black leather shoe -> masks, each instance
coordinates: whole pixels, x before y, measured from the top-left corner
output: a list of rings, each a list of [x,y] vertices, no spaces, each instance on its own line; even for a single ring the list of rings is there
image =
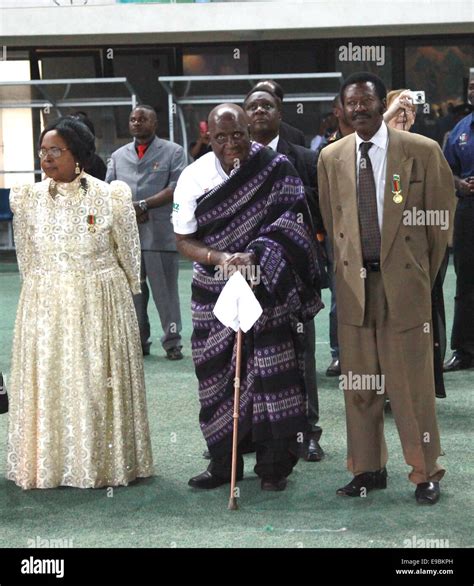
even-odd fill
[[[326,376],[331,377],[341,376],[341,370],[340,363],[339,359],[333,359],[326,371]]]
[[[440,493],[439,482],[427,482],[418,484],[415,493],[415,497],[418,504],[425,504],[432,505],[437,503],[440,497]]]
[[[465,369],[468,369],[474,366],[474,361],[472,356],[461,354],[454,352],[452,356],[448,361],[444,363],[443,368],[443,372],[452,372]]]
[[[188,481],[188,485],[194,488],[203,489],[213,489],[225,484],[229,484],[231,481],[230,477],[228,478],[222,478],[214,475],[207,470],[206,471],[197,476],[193,477]],[[238,475],[236,480],[241,480],[243,475]]]
[[[366,472],[355,476],[351,482],[345,486],[337,490],[336,494],[340,496],[345,496],[356,497],[365,496],[370,491],[374,489],[385,489],[387,485],[387,474],[386,467],[382,469],[374,472]]]
[[[181,351],[181,346],[177,346],[170,349],[166,350],[166,359],[174,361],[183,359],[183,355]]]
[[[146,347],[142,347],[142,354],[143,356],[147,356],[150,355],[150,347],[148,346]]]
[[[319,462],[324,458],[325,454],[318,441],[314,437],[309,437],[309,439],[305,439],[302,445],[300,452],[300,457],[306,461],[311,462]]]
[[[210,460],[211,458],[209,450],[204,450],[202,456],[205,460],[206,459]]]
[[[286,489],[287,483],[287,479],[285,478],[273,479],[275,478],[262,478],[261,483],[261,489],[267,491],[282,491]]]

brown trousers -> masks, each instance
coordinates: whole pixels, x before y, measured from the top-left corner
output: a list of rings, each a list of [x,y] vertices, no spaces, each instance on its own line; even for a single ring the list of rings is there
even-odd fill
[[[383,431],[384,421],[384,403],[387,395],[390,400],[392,411],[401,442],[405,460],[413,468],[408,477],[414,484],[440,480],[444,474],[444,469],[436,463],[441,451],[435,408],[432,337],[431,322],[402,332],[397,332],[392,325],[388,311],[381,273],[368,272],[366,282],[366,306],[364,324],[360,327],[338,323],[338,330],[342,376],[346,409],[348,468],[354,475],[383,468],[386,464],[388,457]],[[406,303],[416,303],[414,299]]]

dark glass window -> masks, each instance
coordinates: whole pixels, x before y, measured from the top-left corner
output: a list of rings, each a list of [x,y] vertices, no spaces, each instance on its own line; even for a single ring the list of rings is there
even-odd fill
[[[229,45],[227,46],[201,47],[188,47],[183,49],[183,75],[187,76],[194,75],[198,76],[209,75],[242,75],[248,73],[248,53],[246,47]]]

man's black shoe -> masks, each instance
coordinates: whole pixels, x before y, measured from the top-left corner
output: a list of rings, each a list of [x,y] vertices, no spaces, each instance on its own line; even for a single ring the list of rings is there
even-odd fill
[[[339,376],[341,375],[341,371],[340,362],[338,358],[332,360],[326,371],[326,376],[329,377],[334,377]]]
[[[261,489],[265,491],[282,491],[286,489],[287,483],[287,479],[283,477],[278,479],[272,478],[267,478],[263,477],[261,481]]]
[[[358,497],[365,496],[370,491],[374,489],[385,489],[387,485],[387,474],[386,467],[380,470],[372,472],[366,472],[355,476],[351,482],[345,486],[337,490],[335,494],[342,496]]]
[[[427,482],[418,484],[415,493],[415,497],[418,504],[427,504],[432,505],[437,503],[440,497],[440,493],[439,482]]]
[[[211,456],[209,450],[204,450],[202,456],[205,460],[206,459],[210,460],[211,458]]]
[[[452,356],[448,361],[444,363],[443,368],[444,372],[452,372],[465,369],[468,369],[474,366],[474,361],[472,356],[461,354],[454,352]]]
[[[174,361],[183,359],[183,355],[181,351],[181,346],[177,346],[170,349],[166,350],[166,359]]]
[[[311,462],[319,462],[324,458],[325,454],[319,443],[316,438],[310,436],[309,438],[306,438],[301,447],[300,453],[300,457],[306,461]]]
[[[150,347],[148,346],[146,347],[142,347],[142,354],[143,356],[147,356],[150,355]]]
[[[229,484],[231,481],[230,477],[228,478],[224,478],[216,476],[207,470],[206,471],[197,476],[193,477],[188,481],[188,485],[194,488],[203,489],[213,489],[225,484]],[[236,480],[241,480],[244,475],[238,475]]]

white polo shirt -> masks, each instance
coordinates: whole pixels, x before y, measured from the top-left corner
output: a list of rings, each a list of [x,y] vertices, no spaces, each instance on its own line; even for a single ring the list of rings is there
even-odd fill
[[[371,137],[370,141],[373,145],[368,152],[373,171],[376,192],[378,220],[380,231],[382,230],[384,201],[384,196],[386,177],[386,166],[388,146],[388,130],[384,121],[376,133]],[[357,183],[359,173],[360,155],[359,145],[364,141],[356,132],[356,149],[357,163],[356,167],[357,173]]]
[[[204,194],[218,186],[227,180],[235,171],[231,171],[230,176],[225,172],[215,154],[212,151],[202,156],[183,170],[179,178],[174,192],[173,203],[172,221],[175,233],[184,235],[196,233],[198,226],[195,216],[195,211],[197,204],[197,199]]]

